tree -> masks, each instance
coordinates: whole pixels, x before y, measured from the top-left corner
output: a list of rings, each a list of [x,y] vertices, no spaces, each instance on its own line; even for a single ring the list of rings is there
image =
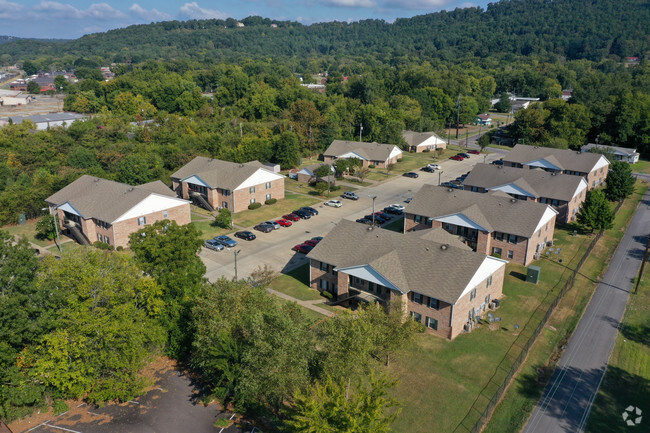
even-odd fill
[[[27,87],[27,92],[31,94],[40,94],[41,92],[41,87],[37,82],[33,81],[29,81]]]
[[[281,134],[273,138],[273,160],[277,163],[279,163],[282,169],[290,169],[299,165],[300,163],[300,144],[298,136],[294,132],[286,131]]]
[[[313,172],[317,180],[322,179],[327,179],[326,183],[326,188],[319,192],[322,196],[322,192],[326,189],[328,190],[328,195],[330,190],[331,186],[330,178],[332,173],[332,167],[326,164],[322,164]]]
[[[620,161],[613,161],[610,166],[606,179],[605,195],[609,201],[620,201],[630,196],[634,191],[635,178],[632,174],[632,169],[628,163]]]
[[[595,189],[588,192],[580,210],[577,215],[577,222],[585,227],[589,228],[592,232],[595,230],[600,231],[610,229],[613,225],[614,213],[602,189]]]
[[[49,214],[41,218],[36,224],[36,228],[37,236],[51,241],[56,239],[56,220],[54,216]]]
[[[503,92],[500,95],[499,102],[495,103],[494,108],[497,112],[504,113],[509,113],[511,110],[512,106],[509,93]]]
[[[55,90],[58,92],[64,92],[68,90],[69,84],[64,75],[58,75],[54,78],[54,82]]]
[[[352,386],[350,379],[333,380],[329,375],[325,378],[324,383],[315,383],[305,391],[297,391],[294,397],[294,404],[287,422],[290,431],[305,433],[328,433],[332,432],[349,433],[386,433],[390,431],[390,427],[399,413],[398,404],[396,400],[390,396],[391,390],[397,383],[384,376],[378,376],[371,374],[367,380],[357,379]]]
[[[212,225],[223,228],[231,228],[231,223],[232,219],[230,210],[226,208],[221,208],[218,213],[214,220]]]
[[[357,167],[355,170],[355,176],[358,176],[360,183],[361,181],[362,183],[366,176],[370,173],[370,169],[368,167],[362,166],[361,167]]]

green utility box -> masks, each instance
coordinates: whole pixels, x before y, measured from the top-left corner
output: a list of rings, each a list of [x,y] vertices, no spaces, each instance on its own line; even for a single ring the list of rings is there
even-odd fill
[[[537,284],[539,281],[540,274],[542,269],[538,266],[529,266],[527,270],[526,281],[532,283]]]

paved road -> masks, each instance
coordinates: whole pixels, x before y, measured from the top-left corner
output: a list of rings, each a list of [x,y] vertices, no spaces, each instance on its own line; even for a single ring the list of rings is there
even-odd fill
[[[640,205],[607,270],[567,346],[551,380],[527,424],[524,433],[544,433],[569,432],[574,433],[583,431],[589,412],[607,365],[609,358],[635,277],[640,266],[650,228],[650,194],[647,193]],[[620,414],[612,414],[612,423],[623,422]]]
[[[342,199],[343,205],[340,209],[325,206],[321,203],[314,206],[320,213],[308,220],[295,221],[292,227],[282,228],[267,234],[256,232],[257,239],[249,242],[237,239],[239,244],[234,250],[241,250],[237,258],[238,278],[245,278],[260,265],[267,264],[277,271],[287,271],[307,262],[305,255],[291,251],[292,247],[314,236],[324,236],[342,219],[354,220],[372,212],[372,200],[369,196],[376,196],[375,207],[377,211],[393,203],[405,204],[404,200],[414,195],[424,183],[438,185],[439,174],[418,171],[420,177],[416,179],[396,176],[386,181],[364,188],[359,188],[356,192],[361,198],[357,201]],[[224,250],[219,252],[203,249],[200,255],[207,269],[206,276],[209,281],[215,281],[222,276],[229,279],[233,278],[235,271],[233,251]],[[491,154],[486,157],[475,155],[463,161],[446,160],[441,163],[442,171],[439,179],[443,182],[451,180],[468,171],[478,162],[490,161],[500,158],[500,154]],[[332,195],[332,199],[340,197]]]

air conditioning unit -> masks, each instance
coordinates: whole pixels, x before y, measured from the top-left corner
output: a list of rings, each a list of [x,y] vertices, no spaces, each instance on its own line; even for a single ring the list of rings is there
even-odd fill
[[[553,246],[553,240],[547,242],[547,246],[549,247]]]
[[[534,260],[539,260],[540,258],[540,253],[538,252],[537,251],[534,255]]]

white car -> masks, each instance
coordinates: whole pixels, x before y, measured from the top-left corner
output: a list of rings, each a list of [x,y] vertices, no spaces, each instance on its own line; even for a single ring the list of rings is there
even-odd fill
[[[400,204],[392,204],[388,207],[391,207],[397,209],[401,211],[404,211],[405,208],[406,207]]]
[[[280,224],[275,221],[266,221],[261,224],[266,224],[271,226],[275,229],[273,230],[277,230],[281,228]]]
[[[330,200],[324,203],[324,204],[328,206],[339,208],[342,206],[342,202],[339,200]]]
[[[433,168],[431,169],[439,170],[441,169],[440,165],[436,164],[427,164],[427,166]]]

